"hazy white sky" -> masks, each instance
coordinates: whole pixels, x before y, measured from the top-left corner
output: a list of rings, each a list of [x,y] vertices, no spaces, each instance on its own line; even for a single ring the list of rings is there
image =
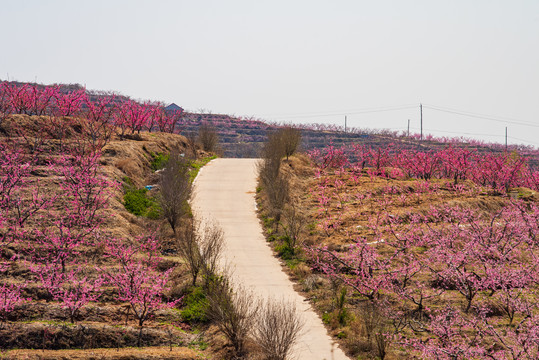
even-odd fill
[[[505,127],[509,127],[510,143],[539,144],[539,0],[436,0],[414,1],[354,0],[220,1],[64,0],[0,0],[0,78],[47,83],[82,83],[90,89],[114,90],[136,98],[174,102],[189,110],[205,109],[217,113],[253,116],[278,121],[343,123],[344,114],[348,114],[348,126],[375,128],[405,129],[409,118],[413,132],[419,126],[419,102],[424,103],[424,132],[451,136],[464,135],[503,143]],[[427,105],[486,115],[498,121],[463,116],[431,109]],[[364,109],[388,109],[404,105],[414,108],[391,111],[365,113]]]

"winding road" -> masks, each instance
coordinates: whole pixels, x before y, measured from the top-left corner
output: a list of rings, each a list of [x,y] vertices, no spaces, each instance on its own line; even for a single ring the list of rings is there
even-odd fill
[[[305,322],[304,328],[292,357],[301,360],[349,360],[328,334],[320,319],[306,300],[293,289],[293,284],[282,270],[280,263],[274,256],[263,235],[263,230],[256,215],[255,191],[257,183],[256,167],[257,159],[216,159],[204,166],[195,181],[195,193],[192,206],[198,218],[216,221],[224,231],[225,241],[224,260],[232,269],[232,275],[235,283],[240,283],[249,288],[262,298],[284,299],[295,303]]]

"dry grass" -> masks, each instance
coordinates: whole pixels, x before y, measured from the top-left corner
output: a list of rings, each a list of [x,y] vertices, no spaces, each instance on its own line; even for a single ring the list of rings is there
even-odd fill
[[[435,193],[421,192],[422,181],[389,179],[369,176],[366,171],[354,178],[336,171],[325,174],[330,191],[335,191],[338,196],[334,197],[328,207],[328,214],[339,214],[339,219],[336,227],[328,232],[324,231],[319,225],[325,214],[319,212],[318,197],[315,192],[320,181],[314,177],[316,169],[305,155],[299,154],[282,163],[281,171],[285,173],[290,181],[290,197],[299,210],[310,220],[301,236],[304,245],[315,246],[328,246],[330,250],[344,251],[360,237],[371,241],[375,236],[374,232],[367,226],[380,214],[399,216],[411,213],[425,214],[433,207],[448,205],[474,209],[485,215],[492,214],[507,205],[507,199],[486,189],[481,189],[470,183],[463,184],[470,192],[456,192],[450,186],[451,180],[431,180],[430,184],[437,189]],[[309,261],[307,255],[301,256],[288,264],[293,279],[301,285],[295,288],[304,291],[305,296],[312,301],[313,306],[325,321],[331,334],[336,337],[350,356],[368,359],[375,358],[379,347],[376,338],[368,339],[365,335],[366,324],[365,315],[360,310],[365,300],[355,294],[348,294],[345,307],[351,315],[344,325],[337,321],[338,310],[336,304],[336,298],[341,284],[322,277],[307,269]],[[463,307],[465,302],[461,295],[453,291],[447,291],[428,305],[433,309],[441,308],[449,303],[457,307]],[[537,194],[527,189],[514,189],[515,196],[532,201],[538,201]],[[265,193],[257,195],[262,216],[268,216],[265,205]],[[374,245],[380,254],[389,254],[391,250],[388,245],[381,243]],[[394,349],[387,354],[386,359],[400,359],[403,355]],[[338,187],[334,185],[336,180],[343,181],[343,185]],[[275,234],[270,231],[272,238],[276,238],[283,233]],[[383,232],[382,237],[388,238],[391,234]],[[382,199],[390,200],[385,204],[381,204]],[[395,300],[388,294],[389,303]]]
[[[24,296],[33,298],[34,302],[23,305],[11,314],[7,323],[0,329],[4,342],[22,347],[31,341],[37,342],[32,348],[40,348],[45,342],[43,335],[44,331],[54,334],[54,338],[46,339],[51,348],[70,348],[70,336],[79,332],[89,331],[93,334],[83,347],[96,347],[95,349],[77,350],[11,350],[1,353],[0,357],[11,359],[200,359],[200,351],[183,347],[163,347],[173,337],[172,344],[190,343],[194,336],[178,328],[189,329],[188,325],[182,323],[177,311],[169,310],[158,312],[145,329],[147,343],[155,346],[138,349],[133,348],[107,349],[96,348],[128,344],[124,336],[137,332],[132,313],[126,325],[125,305],[114,300],[113,288],[106,289],[98,302],[84,307],[74,327],[65,324],[65,312],[56,301],[51,301],[46,292],[38,288],[25,264],[21,261],[12,266],[2,279],[3,282],[28,282],[32,284],[27,287]],[[142,133],[139,138],[132,140],[120,140],[115,138],[103,148],[99,171],[110,180],[121,184],[127,176],[137,188],[156,183],[158,179],[151,167],[151,154],[163,153],[168,154],[173,147],[185,151],[186,139],[179,135],[160,133]],[[77,145],[77,121],[68,121],[64,140],[56,138],[44,131],[50,119],[46,117],[15,115],[3,122],[3,131],[0,135],[0,141],[17,141],[29,152],[34,141],[42,135],[41,144],[43,161],[59,156],[62,145]],[[113,239],[132,239],[159,224],[129,214],[123,205],[123,189],[119,185],[111,195],[105,215],[106,220],[100,232],[102,237]],[[187,280],[188,276],[182,262],[172,256],[164,256],[163,266],[179,265],[172,285],[174,289]],[[45,192],[58,193],[59,180],[40,171],[30,181],[38,179]],[[91,257],[102,267],[111,267],[110,260],[99,254],[99,248],[82,248],[83,257]],[[164,240],[173,235],[162,229]],[[170,332],[171,324],[176,327]],[[24,132],[25,138],[18,136]],[[37,225],[29,222],[30,227]],[[18,250],[14,247],[7,251]],[[211,358],[211,354],[204,357]]]
[[[180,360],[201,359],[200,355],[193,349],[172,347],[172,351],[170,347],[149,347],[147,348],[104,349],[78,350],[11,350],[2,354],[2,358],[9,359],[42,360],[66,360],[70,359],[91,360],[151,360],[155,359],[176,360]]]

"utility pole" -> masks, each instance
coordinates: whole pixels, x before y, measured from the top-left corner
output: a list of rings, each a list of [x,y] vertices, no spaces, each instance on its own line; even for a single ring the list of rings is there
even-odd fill
[[[345,114],[345,122],[344,131],[346,134],[347,130],[347,117]]]
[[[508,135],[508,129],[509,128],[505,127],[505,150],[507,153],[508,145],[507,139]]]
[[[410,119],[408,119],[407,135],[408,138],[410,135]]]
[[[422,105],[420,102],[420,140],[422,140],[423,136],[423,124],[422,109]]]

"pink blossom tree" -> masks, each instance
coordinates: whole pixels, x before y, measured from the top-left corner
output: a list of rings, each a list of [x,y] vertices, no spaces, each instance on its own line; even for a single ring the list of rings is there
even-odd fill
[[[409,347],[418,351],[423,359],[454,360],[459,360],[485,358],[486,351],[481,337],[481,333],[477,331],[480,321],[474,318],[470,319],[463,317],[458,310],[449,307],[440,311],[433,313],[431,321],[426,324],[417,324],[413,329],[423,334],[427,334],[426,339],[407,339],[401,340],[401,343]]]
[[[154,257],[157,242],[155,236],[149,236],[147,237],[138,239],[138,245],[128,245],[116,242],[110,242],[107,247],[109,255],[117,260],[120,266],[118,270],[113,272],[104,272],[110,284],[116,286],[118,291],[118,299],[129,303],[137,320],[140,328],[138,343],[139,347],[144,324],[158,309],[174,307],[182,298],[169,302],[163,302],[164,293],[168,290],[167,283],[174,267],[162,273],[158,272],[156,268],[159,259]]]
[[[67,116],[73,116],[80,112],[82,109],[83,104],[88,102],[86,91],[82,89],[78,90],[65,93],[58,91],[54,97],[54,101],[53,114],[60,117]]]
[[[90,268],[90,264],[77,264],[77,269],[73,269],[66,271],[56,264],[50,263],[37,267],[33,266],[33,270],[38,276],[42,285],[51,295],[56,300],[62,302],[62,307],[66,309],[68,317],[71,323],[74,323],[77,316],[82,308],[91,302],[95,302],[101,295],[101,290],[104,280],[102,276],[92,278],[85,274],[87,268]]]
[[[374,248],[363,239],[359,239],[356,243],[351,246],[346,252],[342,253],[334,251],[330,251],[327,247],[310,248],[311,256],[315,268],[332,278],[338,279],[358,293],[370,300],[377,299],[381,291],[388,288],[390,279],[389,272],[391,259],[385,259],[378,254]]]
[[[49,220],[52,226],[38,230],[37,242],[41,244],[41,248],[36,250],[36,256],[44,261],[56,263],[61,266],[62,271],[66,271],[66,264],[77,255],[82,245],[91,245],[92,236],[104,220],[103,211],[106,207],[110,193],[110,188],[116,186],[98,173],[99,152],[88,156],[75,155],[71,157],[65,156],[59,160],[58,166],[62,181],[59,186],[63,192],[62,201],[62,211]]]
[[[25,285],[21,285],[11,284],[12,285],[5,284],[0,285],[0,319],[2,322],[6,320],[6,315],[10,312],[14,310],[17,306],[30,300],[22,297],[22,292]]]

